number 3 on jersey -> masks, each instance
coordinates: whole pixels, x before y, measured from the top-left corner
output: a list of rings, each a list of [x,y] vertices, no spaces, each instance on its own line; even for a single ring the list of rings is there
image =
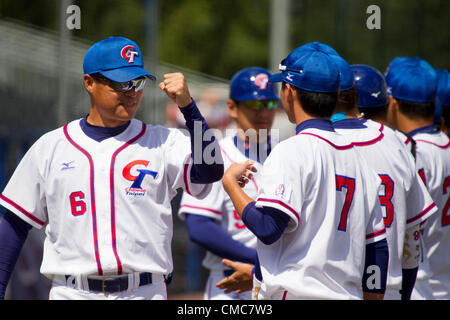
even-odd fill
[[[86,204],[83,200],[85,197],[84,193],[80,191],[76,191],[71,193],[69,199],[70,197],[70,202],[72,215],[77,216],[84,214],[86,211]]]
[[[384,189],[384,195],[379,195],[379,201],[381,206],[385,207],[385,212],[384,221],[385,227],[390,227],[393,221],[394,213],[394,206],[391,200],[393,196],[394,192],[394,181],[386,174],[379,174],[380,179],[381,177],[382,184],[385,188]]]

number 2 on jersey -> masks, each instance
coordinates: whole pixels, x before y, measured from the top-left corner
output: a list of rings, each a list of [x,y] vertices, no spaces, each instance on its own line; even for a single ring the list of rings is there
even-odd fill
[[[343,191],[342,189],[343,187],[347,189],[345,200],[343,208],[341,212],[340,220],[338,230],[345,232],[347,227],[347,220],[348,214],[353,198],[355,187],[355,179],[343,176],[336,175],[336,191]]]
[[[450,195],[449,195],[442,212],[442,220],[441,218],[442,227],[446,226],[450,224],[450,217],[448,214],[448,212],[450,208]],[[443,186],[443,194],[447,194],[447,189],[450,189],[450,176],[449,176],[445,178]]]

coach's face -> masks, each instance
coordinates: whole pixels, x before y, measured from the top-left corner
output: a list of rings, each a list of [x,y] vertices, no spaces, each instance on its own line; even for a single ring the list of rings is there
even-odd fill
[[[124,92],[117,91],[110,86],[107,82],[98,80],[89,75],[84,75],[84,84],[86,89],[90,95],[91,101],[91,108],[88,118],[88,122],[94,125],[109,127],[114,127],[122,125],[134,118],[139,107],[142,96],[143,90],[142,90],[136,92],[134,87],[130,91]]]

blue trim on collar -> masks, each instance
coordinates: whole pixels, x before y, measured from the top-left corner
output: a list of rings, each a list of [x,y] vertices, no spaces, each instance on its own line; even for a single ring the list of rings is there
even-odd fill
[[[129,121],[124,125],[117,127],[109,128],[111,127],[105,127],[95,126],[90,124],[86,121],[87,116],[81,119],[80,126],[82,130],[87,136],[96,141],[100,142],[106,139],[117,135],[121,133],[127,129],[131,122]]]
[[[366,122],[366,119],[348,118],[346,119],[340,120],[333,123],[333,127],[337,129],[363,129],[367,128],[367,126],[363,124]]]
[[[428,125],[423,127],[417,128],[411,131],[406,135],[409,137],[411,137],[417,134],[422,133],[426,133],[435,134],[439,133],[439,130],[434,127],[436,126],[432,125]]]
[[[321,130],[334,132],[334,130],[332,124],[330,120],[320,119],[310,119],[304,121],[296,126],[296,134],[298,134],[302,131],[309,128],[313,128]]]

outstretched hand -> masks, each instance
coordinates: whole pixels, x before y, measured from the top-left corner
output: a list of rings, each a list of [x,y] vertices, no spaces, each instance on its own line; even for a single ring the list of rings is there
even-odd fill
[[[224,293],[230,293],[236,290],[236,293],[240,293],[252,290],[253,284],[253,280],[252,273],[253,265],[245,263],[238,262],[234,262],[227,259],[223,259],[222,262],[224,265],[236,271],[228,277],[220,281],[216,285],[217,288],[224,289]]]

